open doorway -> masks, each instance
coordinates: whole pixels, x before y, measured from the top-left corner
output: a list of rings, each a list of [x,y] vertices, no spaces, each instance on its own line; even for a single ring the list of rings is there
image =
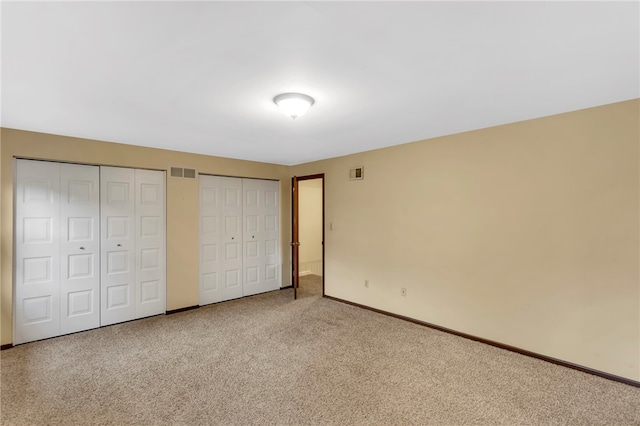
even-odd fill
[[[324,296],[324,175],[293,177],[293,241],[292,245],[293,251],[293,274],[294,298],[317,296]]]

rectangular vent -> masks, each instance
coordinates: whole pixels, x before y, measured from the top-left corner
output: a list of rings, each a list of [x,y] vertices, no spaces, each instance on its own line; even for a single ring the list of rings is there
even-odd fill
[[[362,180],[364,177],[363,171],[363,167],[362,166],[350,169],[349,174],[349,180]]]
[[[196,177],[196,170],[194,169],[189,168],[171,167],[170,170],[170,176],[176,178],[180,178],[195,179]]]

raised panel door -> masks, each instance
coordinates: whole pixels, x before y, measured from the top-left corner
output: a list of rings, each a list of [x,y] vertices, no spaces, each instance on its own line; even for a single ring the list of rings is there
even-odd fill
[[[15,292],[14,345],[55,336],[60,334],[60,197],[60,163],[25,160],[16,160],[15,233]]]
[[[263,238],[260,243],[264,250],[264,254],[261,265],[261,272],[264,278],[263,287],[264,291],[271,291],[281,288],[281,265],[280,244],[279,211],[280,201],[279,182],[275,181],[264,181],[263,186],[265,204],[262,210],[264,221],[264,227]]]
[[[137,254],[135,294],[136,318],[140,318],[164,313],[166,308],[165,239],[165,173],[161,171],[141,170],[135,170],[135,216],[136,230],[135,249]]]
[[[200,207],[200,246],[199,250],[200,282],[200,305],[204,305],[242,297],[242,264],[243,260],[242,233],[242,180],[237,178],[203,175],[199,175]]]
[[[136,315],[136,297],[135,226],[135,171],[131,169],[111,167],[100,167],[100,173],[101,245],[100,320],[102,326],[135,319]]]
[[[61,334],[71,333],[100,326],[100,226],[99,167],[69,164],[61,164],[60,237],[60,253],[61,257],[60,280]]]
[[[227,300],[243,297],[242,276],[243,255],[242,238],[242,179],[238,178],[222,177],[221,182],[223,189],[223,203],[221,213],[224,225],[221,234],[221,243],[223,246],[223,254],[224,258],[222,267],[223,271],[221,284],[222,288],[222,300]]]
[[[280,275],[279,232],[278,222],[279,214],[279,181],[274,181],[251,179],[243,179],[243,242],[244,246],[243,279],[243,295],[246,296],[278,289],[281,285]]]
[[[200,222],[199,243],[199,304],[204,305],[221,301],[223,297],[222,286],[222,266],[223,262],[221,232],[222,198],[222,187],[221,178],[217,176],[199,175],[199,218]]]

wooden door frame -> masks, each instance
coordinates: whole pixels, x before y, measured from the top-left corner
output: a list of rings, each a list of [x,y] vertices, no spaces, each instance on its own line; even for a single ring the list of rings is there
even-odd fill
[[[294,187],[293,183],[296,178],[298,182],[308,180],[321,179],[322,185],[322,251],[322,297],[326,296],[325,295],[325,230],[325,175],[323,172],[318,174],[299,176],[292,176],[292,194],[291,203],[292,215],[291,219],[292,239],[294,234],[294,228],[296,221],[299,225],[299,206],[294,205]],[[297,298],[297,290],[295,286],[295,274],[299,274],[294,263],[294,259],[293,252],[295,246],[292,250],[292,287],[294,287],[294,298]],[[298,198],[299,201],[299,194],[296,194]]]

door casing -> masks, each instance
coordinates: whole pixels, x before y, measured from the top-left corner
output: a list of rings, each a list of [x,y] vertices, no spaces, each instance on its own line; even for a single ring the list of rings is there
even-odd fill
[[[322,296],[325,297],[325,206],[325,196],[324,173],[301,176],[292,176],[292,221],[292,239],[291,243],[292,251],[292,286],[294,290],[294,300],[297,299],[297,294],[299,286],[299,248],[300,244],[299,237],[299,187],[298,182],[308,180],[321,179],[322,183]]]

